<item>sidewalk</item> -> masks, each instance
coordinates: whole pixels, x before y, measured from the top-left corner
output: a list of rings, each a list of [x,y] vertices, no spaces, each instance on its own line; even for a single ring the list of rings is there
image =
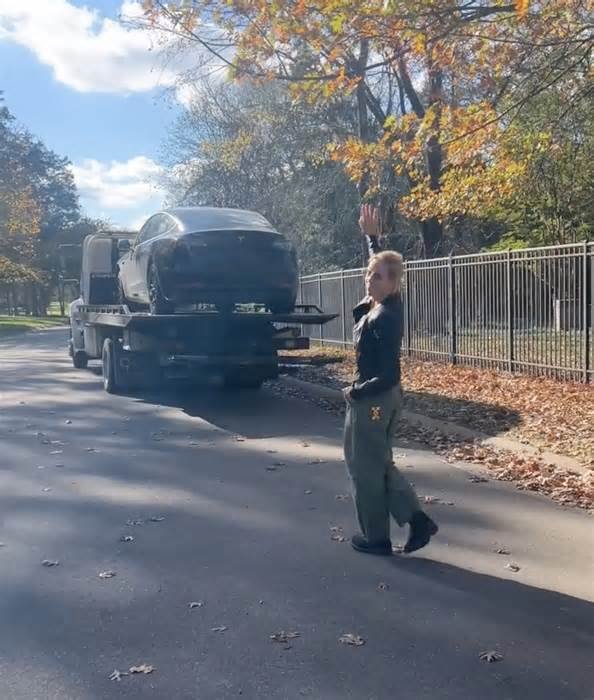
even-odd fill
[[[590,457],[590,445],[594,443],[594,387],[489,373],[482,378],[497,385],[498,389],[488,404],[488,389],[472,393],[468,377],[477,375],[478,370],[420,363],[405,365],[403,374],[406,402],[404,433],[430,446],[449,461],[464,461],[483,464],[495,479],[515,482],[519,488],[544,493],[564,505],[594,509],[594,470]],[[310,351],[295,352],[296,362],[301,357],[306,361],[317,360],[324,363],[296,366],[287,381],[296,383],[297,390],[340,406],[342,402],[340,390],[350,382],[353,370],[352,353],[315,348]],[[559,434],[564,436],[563,444],[576,449],[566,449],[580,457],[556,453],[528,441],[527,436],[535,432],[535,425],[545,422],[550,432],[552,420],[541,415],[543,405],[535,404],[532,414],[518,409],[523,401],[531,405],[533,401],[522,396],[522,390],[536,383],[549,397],[549,407],[554,402]],[[424,367],[429,378],[435,372],[448,373],[449,384],[438,383],[434,391],[442,390],[444,395],[419,391],[414,379]],[[327,363],[332,357],[340,362]],[[507,387],[506,394],[501,387],[504,383]],[[565,416],[564,421],[559,416],[562,412]]]

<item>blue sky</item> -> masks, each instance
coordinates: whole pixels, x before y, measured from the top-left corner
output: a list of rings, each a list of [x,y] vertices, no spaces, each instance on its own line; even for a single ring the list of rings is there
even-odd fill
[[[163,194],[152,184],[159,173],[158,156],[167,129],[183,107],[176,99],[176,89],[165,92],[175,84],[176,74],[152,48],[148,33],[118,22],[121,12],[130,17],[140,12],[140,3],[135,0],[0,0],[0,85],[6,104],[20,122],[58,153],[70,158],[84,209],[89,215],[107,217],[117,226],[138,227],[143,219],[162,205]]]

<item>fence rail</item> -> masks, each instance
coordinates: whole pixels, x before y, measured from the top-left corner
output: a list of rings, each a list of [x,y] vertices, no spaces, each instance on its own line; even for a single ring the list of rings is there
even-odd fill
[[[590,382],[594,373],[594,243],[585,243],[513,251],[475,254],[406,262],[403,288],[404,322],[403,353],[415,358],[508,370]],[[303,332],[321,344],[348,347],[351,343],[351,310],[364,294],[364,268],[308,275],[301,278],[299,303],[319,304],[326,312],[338,313],[338,318],[324,326],[303,327]]]

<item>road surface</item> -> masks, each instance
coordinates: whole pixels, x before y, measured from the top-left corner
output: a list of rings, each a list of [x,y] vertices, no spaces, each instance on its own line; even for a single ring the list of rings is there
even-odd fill
[[[258,393],[175,392],[138,398],[105,395],[97,372],[73,370],[65,353],[66,332],[56,329],[0,343],[0,700],[87,700],[153,698],[160,700],[276,699],[355,700],[591,700],[594,696],[593,530],[591,516],[497,482],[473,483],[467,478],[472,470],[453,467],[413,444],[397,445],[396,458],[422,495],[441,499],[427,507],[442,527],[431,546],[411,557],[375,558],[353,552],[347,541],[355,525],[340,450],[340,419],[305,401],[281,395],[273,386]],[[110,680],[110,674],[146,663],[155,671]],[[347,632],[364,638],[364,646],[348,646],[337,641]],[[504,656],[498,664],[479,660],[479,654],[494,649]],[[275,642],[269,636],[281,631],[300,633],[286,644]],[[57,566],[42,566],[44,560],[60,562]]]

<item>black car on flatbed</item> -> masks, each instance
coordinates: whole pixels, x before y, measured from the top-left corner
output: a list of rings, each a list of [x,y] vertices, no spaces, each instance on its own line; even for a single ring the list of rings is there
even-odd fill
[[[236,209],[205,207],[181,207],[159,212],[149,218],[118,263],[119,301],[134,310],[147,310],[154,314],[171,314],[178,308],[192,304],[212,304],[223,310],[229,310],[238,304],[261,304],[271,311],[285,313],[292,311],[296,301],[298,286],[298,269],[295,251],[291,243],[259,213]]]

